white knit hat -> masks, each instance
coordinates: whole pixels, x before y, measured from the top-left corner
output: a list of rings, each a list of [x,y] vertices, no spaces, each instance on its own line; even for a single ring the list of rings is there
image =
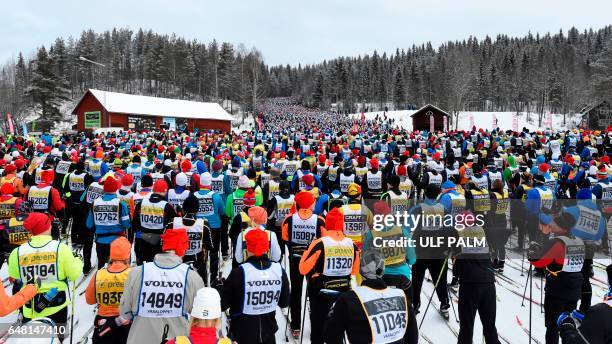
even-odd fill
[[[212,175],[208,172],[204,172],[206,173],[201,174],[200,179],[200,185],[205,186],[210,186],[212,183]]]
[[[219,294],[217,290],[213,288],[208,287],[204,287],[198,290],[194,300],[192,309],[191,316],[200,319],[216,319],[221,318],[222,311],[221,310],[221,299]]]
[[[176,185],[179,186],[184,186],[187,184],[188,180],[187,176],[185,173],[181,172],[182,173],[177,174],[175,180]]]

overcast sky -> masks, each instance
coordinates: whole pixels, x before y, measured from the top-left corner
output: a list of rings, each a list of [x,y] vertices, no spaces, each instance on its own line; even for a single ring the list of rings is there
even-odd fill
[[[612,0],[514,0],[510,1],[490,0],[233,0],[200,1],[196,0],[58,0],[48,1],[19,0],[4,5],[0,33],[0,62],[16,56],[20,50],[29,57],[39,45],[48,45],[57,37],[79,36],[82,30],[91,28],[98,32],[114,27],[145,28],[160,33],[175,33],[188,39],[228,41],[235,44],[243,43],[248,47],[255,46],[261,50],[266,62],[270,64],[314,63],[334,57],[369,53],[374,50],[392,52],[397,48],[404,48],[430,41],[436,46],[444,41],[467,38],[471,35],[481,38],[488,34],[493,37],[499,33],[520,37],[528,32],[558,32],[560,28],[566,31],[573,26],[582,31],[586,28],[599,28],[612,23]]]

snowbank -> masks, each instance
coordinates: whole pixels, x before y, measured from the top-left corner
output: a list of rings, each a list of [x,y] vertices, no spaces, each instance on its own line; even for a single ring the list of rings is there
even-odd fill
[[[470,112],[467,111],[459,113],[457,129],[462,130],[470,130],[473,125],[479,128],[490,129],[494,129],[494,120],[497,119],[497,126],[503,130],[513,129],[513,119],[515,112]],[[524,126],[530,130],[539,130],[551,127],[547,123],[547,115],[544,115],[542,128],[538,126],[538,115],[534,113],[529,114],[525,113],[519,113],[517,118],[518,120],[518,129],[521,130]],[[566,125],[562,114],[552,114],[552,128],[555,130],[562,130],[575,127],[580,121],[581,114],[566,115]],[[390,111],[386,113],[387,118],[394,119],[396,124],[405,129],[412,130],[412,119],[410,116],[416,112],[415,110],[401,110],[397,111]],[[366,119],[373,119],[377,116],[383,116],[384,112],[379,111],[365,113]],[[361,118],[361,113],[348,115],[357,119]],[[454,124],[450,128],[452,129],[456,128]]]

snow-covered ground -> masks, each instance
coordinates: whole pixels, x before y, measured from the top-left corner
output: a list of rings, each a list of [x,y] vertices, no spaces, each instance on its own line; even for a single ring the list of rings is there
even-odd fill
[[[471,112],[465,111],[459,113],[457,130],[470,130],[474,124],[477,128],[489,129],[490,130],[494,128],[494,120],[497,119],[497,126],[503,130],[513,129],[513,119],[515,112]],[[538,115],[533,113],[529,116],[529,122],[527,113],[519,113],[517,118],[518,120],[518,131],[525,127],[530,130],[539,130],[548,128],[546,116],[545,114],[542,125],[538,127]],[[417,111],[415,110],[401,110],[397,111],[390,111],[386,113],[387,118],[395,119],[396,124],[408,130],[412,130],[412,117],[409,117]],[[566,121],[564,126],[564,119],[562,114],[552,114],[552,128],[555,130],[562,130],[575,127],[580,121],[580,114],[570,115],[566,116]],[[366,119],[373,119],[377,116],[383,117],[383,111],[365,113]],[[348,115],[360,120],[361,113]],[[456,125],[452,124],[449,129],[454,129]]]
[[[521,274],[521,256],[508,250],[512,258],[507,260],[504,277],[497,277],[496,287],[497,297],[497,311],[496,326],[502,343],[520,344],[529,342],[529,337],[519,325],[517,318],[528,328],[530,314],[529,303],[529,288],[527,288],[527,298],[522,306],[522,295],[527,278],[528,262],[523,263],[525,273]],[[435,308],[439,303],[435,296],[421,328],[421,343],[428,343],[427,338],[430,342],[438,344],[456,343],[456,338],[452,331],[459,331],[459,325],[456,320],[454,313],[457,309],[457,297],[452,294],[454,310],[450,309],[450,319],[446,324]],[[75,319],[78,323],[75,328],[75,343],[86,333],[93,323],[95,308],[85,303],[84,295],[78,295],[85,290],[91,276],[77,289],[75,307]],[[545,283],[538,278],[534,278],[532,296],[533,302],[531,311],[533,335],[536,343],[544,343],[545,330],[544,323],[544,317],[540,307],[542,289]],[[606,274],[603,265],[609,264],[610,260],[606,258],[600,257],[594,267],[595,276],[591,281],[593,285],[593,304],[601,302],[604,294],[607,289],[602,281],[606,281]],[[430,278],[424,282],[421,298],[421,312],[417,317],[417,322],[421,322],[428,298],[433,293],[433,285]],[[285,331],[286,321],[282,311],[278,308],[276,316],[279,328],[276,337],[278,343],[285,343]],[[477,315],[474,330],[473,343],[483,343],[482,328],[480,320]],[[307,312],[304,334],[304,343],[309,343],[310,323]],[[16,320],[17,312],[0,319],[0,323],[9,324]],[[6,263],[0,271],[0,276],[4,278],[8,275]],[[225,277],[229,274],[232,264],[225,264],[224,271]],[[506,246],[515,246],[516,235]],[[96,264],[95,250],[93,250],[92,264]],[[225,320],[222,328],[225,334]],[[452,274],[449,272],[448,282]],[[10,287],[6,291],[10,293]],[[288,332],[290,342],[292,340]],[[11,343],[10,337],[8,343]]]

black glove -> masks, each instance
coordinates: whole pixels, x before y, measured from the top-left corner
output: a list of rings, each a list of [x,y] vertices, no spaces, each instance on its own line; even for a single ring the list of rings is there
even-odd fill
[[[112,333],[112,331],[118,328],[118,326],[114,320],[115,319],[100,319],[97,323],[98,336],[102,337],[108,334]]]
[[[531,261],[537,260],[539,257],[542,247],[539,243],[535,242],[531,241],[533,242],[530,242],[529,247],[527,253],[527,258]]]

